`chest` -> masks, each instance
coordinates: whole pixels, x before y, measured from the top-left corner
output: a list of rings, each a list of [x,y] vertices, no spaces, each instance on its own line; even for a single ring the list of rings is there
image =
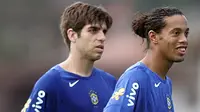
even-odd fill
[[[69,111],[78,112],[98,112],[103,111],[103,109],[106,105],[113,91],[109,84],[103,80],[99,79],[99,80],[94,79],[90,80],[77,79],[79,80],[72,80],[64,82],[64,86],[61,88],[63,88],[62,93],[59,93],[59,96],[64,107],[64,108],[69,109],[71,110]]]
[[[166,112],[173,112],[173,106],[172,97],[172,93],[170,84],[161,82],[159,81],[151,81],[150,84],[151,85],[148,89],[148,96],[147,94],[148,101],[148,105],[150,105],[149,108],[150,106],[152,110]]]

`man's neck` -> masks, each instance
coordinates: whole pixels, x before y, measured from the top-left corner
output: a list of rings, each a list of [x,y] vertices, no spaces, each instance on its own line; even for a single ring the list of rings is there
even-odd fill
[[[160,55],[156,53],[152,53],[152,52],[153,51],[149,50],[146,55],[141,61],[142,62],[154,72],[158,74],[162,79],[165,79],[167,74],[167,73],[171,67],[173,63],[168,61],[168,60],[165,59]]]
[[[76,74],[83,77],[89,77],[91,75],[94,63],[94,62],[87,59],[85,59],[77,55],[74,55],[70,54],[68,58],[64,62],[60,63],[60,66],[65,70]]]

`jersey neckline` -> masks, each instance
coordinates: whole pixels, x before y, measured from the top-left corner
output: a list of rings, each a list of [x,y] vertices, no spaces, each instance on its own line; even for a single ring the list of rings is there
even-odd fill
[[[159,80],[164,83],[166,83],[166,82],[168,79],[167,75],[166,77],[165,75],[165,79],[162,79],[158,74],[154,72],[147,66],[143,63],[142,62],[138,62],[139,65],[145,68],[146,71],[153,75],[153,77],[157,78]]]
[[[55,69],[59,71],[60,72],[66,73],[67,74],[75,78],[89,79],[90,78],[94,76],[92,75],[94,75],[96,70],[95,69],[93,66],[92,70],[91,75],[87,77],[84,77],[74,73],[68,71],[63,69],[58,63],[55,67],[52,67]]]

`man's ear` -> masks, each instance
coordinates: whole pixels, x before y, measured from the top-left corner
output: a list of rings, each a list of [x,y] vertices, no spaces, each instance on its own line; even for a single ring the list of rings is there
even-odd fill
[[[148,33],[148,35],[150,42],[154,43],[155,44],[159,43],[158,42],[158,37],[156,32],[152,30],[151,29]]]
[[[67,30],[67,34],[69,39],[72,43],[75,43],[77,38],[78,38],[78,36],[76,32],[71,28]]]

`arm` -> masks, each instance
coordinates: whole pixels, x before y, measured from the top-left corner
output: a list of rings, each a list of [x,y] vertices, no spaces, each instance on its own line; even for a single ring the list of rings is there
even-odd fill
[[[28,100],[24,106],[24,107],[21,112],[36,112],[45,111],[45,105],[47,104],[46,99],[47,99],[47,95],[45,91],[43,90],[39,90],[37,91],[33,91],[30,96]]]
[[[53,81],[54,81],[52,77],[46,76],[44,76],[40,78],[35,85],[29,97],[29,98],[24,106],[24,108],[20,111],[23,112],[51,112],[55,111],[55,104],[54,104],[56,96],[55,95],[55,90],[56,92],[54,85]]]
[[[127,71],[126,71],[118,81],[116,85],[115,91],[114,92],[107,105],[104,110],[104,112],[135,112],[136,110],[136,106],[140,104],[141,103],[142,95],[141,95],[143,91],[141,89],[142,80],[140,80],[145,78],[140,77],[145,75],[143,75],[144,73],[140,70],[135,69]]]

